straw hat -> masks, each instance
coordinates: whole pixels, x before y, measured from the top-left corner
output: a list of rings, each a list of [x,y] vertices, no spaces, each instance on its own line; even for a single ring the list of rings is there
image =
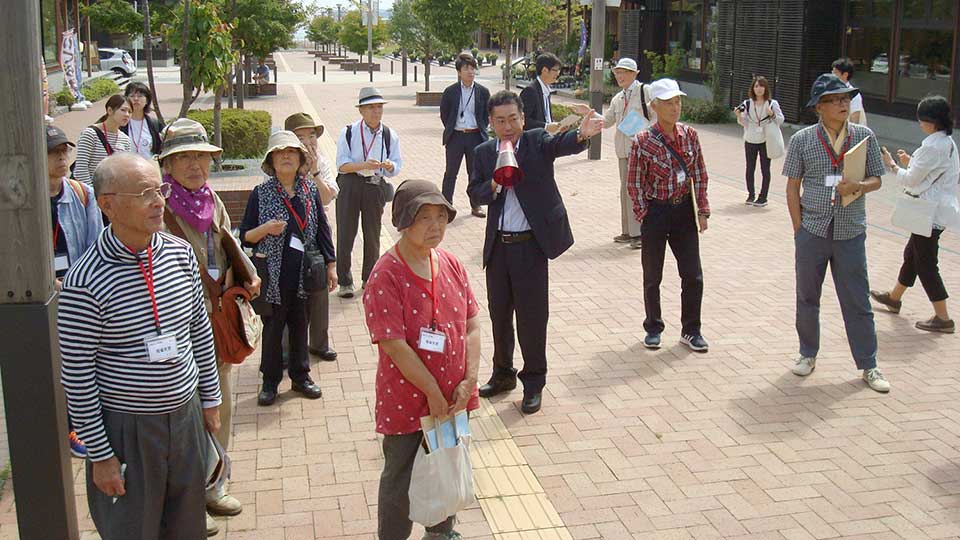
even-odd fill
[[[304,166],[307,162],[307,151],[296,135],[292,131],[284,130],[279,130],[270,135],[268,142],[268,149],[261,163],[261,170],[269,176],[275,176],[276,173],[271,160],[271,155],[273,151],[289,148],[295,148],[299,150],[301,155],[301,161]]]
[[[222,149],[210,143],[206,132],[202,124],[188,118],[179,118],[164,128],[159,158],[160,161],[173,154],[185,152],[204,152],[218,155],[222,153]]]

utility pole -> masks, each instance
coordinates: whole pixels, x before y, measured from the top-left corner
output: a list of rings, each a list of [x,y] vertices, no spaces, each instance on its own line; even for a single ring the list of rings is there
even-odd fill
[[[590,105],[598,113],[602,113],[603,99],[603,74],[605,18],[606,0],[593,0],[593,7],[591,17],[590,77]],[[592,138],[587,157],[592,160],[599,160],[601,156],[601,135],[599,134]]]
[[[14,488],[19,536],[21,540],[60,539],[75,540],[79,538],[72,470],[67,446],[65,397],[59,381],[59,353],[56,328],[57,300],[54,289],[53,252],[48,194],[44,127],[40,97],[40,30],[39,3],[34,0],[7,0],[4,17],[0,21],[0,55],[5,58],[17,58],[21,76],[0,77],[0,115],[7,120],[7,128],[0,133],[0,226],[4,231],[0,241],[0,326],[16,331],[16,336],[0,340],[0,363],[12,469],[17,473]]]

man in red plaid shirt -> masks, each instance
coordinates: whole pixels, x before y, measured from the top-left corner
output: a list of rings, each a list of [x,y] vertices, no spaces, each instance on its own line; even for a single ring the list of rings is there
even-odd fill
[[[664,323],[661,317],[660,286],[667,242],[676,258],[681,281],[681,342],[694,351],[706,352],[709,346],[701,333],[701,310],[703,282],[699,251],[699,233],[706,231],[710,213],[707,195],[707,174],[697,133],[694,129],[678,122],[682,105],[680,96],[685,96],[674,79],[660,79],[650,85],[650,105],[657,114],[658,122],[648,130],[638,133],[629,157],[627,185],[636,217],[641,222],[642,258],[645,312],[645,348],[656,349],[660,347]]]

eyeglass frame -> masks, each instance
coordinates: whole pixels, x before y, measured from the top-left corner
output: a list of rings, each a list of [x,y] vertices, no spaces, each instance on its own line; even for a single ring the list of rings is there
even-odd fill
[[[844,93],[842,94],[837,94],[827,95],[820,98],[819,103],[824,104],[828,104],[835,105],[844,103],[848,103],[852,102],[852,98],[849,93]]]
[[[147,200],[147,196],[152,198],[159,194],[161,200],[168,200],[172,192],[172,185],[168,183],[164,183],[159,186],[146,188],[139,194],[135,193],[117,192],[102,193],[101,196],[113,195],[116,196],[125,196],[137,198],[143,201]],[[165,190],[167,194],[163,194]]]

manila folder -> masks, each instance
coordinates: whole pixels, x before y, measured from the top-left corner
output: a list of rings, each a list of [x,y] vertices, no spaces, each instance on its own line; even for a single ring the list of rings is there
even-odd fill
[[[866,176],[866,161],[868,145],[870,139],[868,136],[846,152],[843,159],[843,179],[852,182],[861,182]],[[841,201],[842,206],[846,207],[863,195],[863,191],[859,190],[853,194],[842,196]]]

